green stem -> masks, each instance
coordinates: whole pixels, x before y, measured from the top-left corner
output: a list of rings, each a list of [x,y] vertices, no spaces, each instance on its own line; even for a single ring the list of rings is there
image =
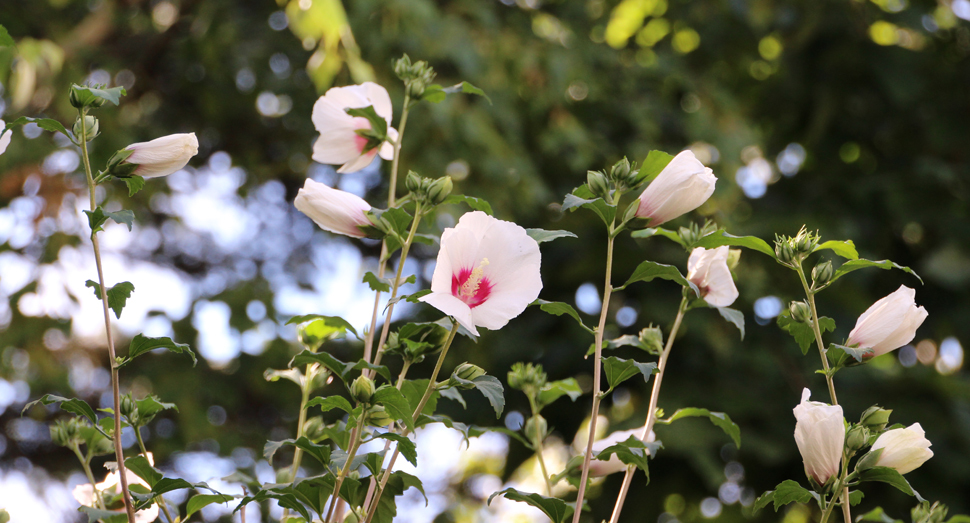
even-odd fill
[[[344,466],[339,473],[335,483],[331,504],[325,519],[325,523],[330,523],[336,506],[339,502],[339,493],[343,482],[350,470],[351,464],[355,457],[360,445],[363,428],[363,424],[366,414],[366,408],[361,414],[351,435],[351,446]]]
[[[656,421],[657,406],[662,382],[669,355],[683,318],[687,312],[688,298],[684,296],[679,306],[677,315],[658,363],[658,371],[655,376],[648,408],[647,420],[641,437],[641,441],[646,441]],[[618,523],[620,515],[636,469],[632,466],[628,466],[624,478],[611,518],[610,523]]]
[[[401,253],[395,277],[392,283],[391,294],[391,300],[396,299],[402,279],[402,275],[404,266],[422,216],[422,208],[419,202],[415,208],[415,214],[407,237],[401,248]],[[377,347],[377,352],[374,359],[374,365],[379,365],[382,359],[384,352],[384,347],[389,331],[393,311],[396,303],[391,302],[388,306]]]
[[[541,433],[539,423],[534,423],[535,432],[533,435],[536,455],[545,484],[547,496],[552,497],[552,485],[549,478],[550,478],[543,455],[543,436]],[[533,419],[537,417],[539,413],[533,395],[528,396]]]
[[[140,427],[133,424],[130,424],[134,429],[139,447],[142,455],[148,460],[148,453],[142,437],[140,433]],[[165,503],[164,499],[160,496],[156,496],[154,499],[155,503],[159,505],[166,518],[169,523],[173,523],[174,521]]]
[[[298,425],[296,439],[303,437],[304,433],[304,427],[306,420],[306,405],[309,399],[311,384],[314,377],[314,371],[311,365],[307,365],[306,375],[301,386],[301,398],[300,409],[298,417]],[[289,478],[291,482],[295,481],[296,477],[302,458],[302,449],[296,447],[292,464]]]
[[[823,512],[819,523],[827,523],[828,520],[836,503],[835,503],[834,499],[829,501],[829,504]]]
[[[439,356],[427,387],[420,401],[412,415],[412,421],[416,422],[420,414],[429,400],[436,387],[436,381],[448,351],[457,333],[459,324],[452,318],[453,325]],[[389,462],[388,466],[382,474],[380,484],[374,495],[369,508],[367,518],[365,523],[371,523],[376,511],[381,497],[391,474],[394,465],[399,453],[399,448],[396,448]],[[402,436],[406,437],[411,433],[410,429],[406,428],[402,433]]]
[[[104,511],[105,507],[101,494],[97,488],[95,479],[91,470],[89,460],[81,453],[77,444],[76,443],[70,446],[79,460],[88,480],[92,486],[94,497],[98,507]]]
[[[604,291],[599,322],[595,333],[594,340],[593,401],[588,433],[588,437],[576,502],[576,507],[582,507],[590,466],[600,403],[602,397],[601,384],[602,348],[606,319],[612,290],[611,279],[614,244],[613,227],[613,220],[609,227],[609,233],[606,263]],[[573,523],[578,523],[583,510],[575,510],[573,517]]]
[[[93,231],[91,235],[101,293],[101,297],[111,369],[111,375],[114,422],[113,442],[125,509],[129,521],[135,521],[135,513],[129,490],[126,469],[124,462],[124,452],[121,444],[120,389],[118,365],[111,328],[109,308],[97,233]],[[87,134],[84,109],[78,109],[81,128],[80,139],[80,147],[89,191],[90,207],[92,212],[97,209],[96,197],[96,186],[91,170],[86,138]]]

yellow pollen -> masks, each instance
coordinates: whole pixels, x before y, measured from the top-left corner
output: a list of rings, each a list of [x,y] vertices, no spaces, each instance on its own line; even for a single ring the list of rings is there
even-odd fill
[[[473,296],[478,290],[484,275],[484,267],[490,264],[487,258],[483,258],[478,267],[474,269],[467,280],[461,285],[460,292],[462,296]]]

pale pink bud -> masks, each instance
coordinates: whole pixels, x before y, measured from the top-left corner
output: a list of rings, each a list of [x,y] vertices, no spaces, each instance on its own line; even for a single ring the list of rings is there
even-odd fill
[[[931,442],[925,437],[925,433],[918,422],[906,428],[899,428],[886,431],[878,437],[870,450],[884,449],[874,465],[894,468],[901,474],[905,474],[919,467],[935,454],[929,449]]]
[[[794,435],[798,449],[803,459],[806,475],[820,485],[824,485],[829,479],[839,473],[845,438],[845,428],[842,409],[839,405],[832,406],[819,402],[809,401],[811,392],[806,387],[803,391],[801,402],[792,410],[797,420]]]
[[[133,174],[146,178],[166,176],[175,172],[185,167],[189,160],[198,153],[198,141],[194,133],[184,133],[165,136],[146,142],[132,144],[125,148],[134,152],[124,160],[125,163],[138,165]]]
[[[916,330],[923,322],[928,314],[924,308],[915,304],[915,290],[901,285],[895,292],[879,300],[867,309],[859,318],[847,341],[847,345],[871,349],[877,357],[898,348],[913,340]]]
[[[647,187],[639,197],[639,203],[636,213],[636,217],[648,219],[650,226],[657,226],[693,210],[703,204],[713,194],[716,180],[712,170],[701,163],[690,150],[685,150],[673,158],[670,162]]]
[[[735,301],[739,294],[727,263],[730,252],[729,246],[722,246],[714,249],[707,249],[700,247],[693,249],[688,261],[688,273],[687,278],[699,288],[700,296],[713,307],[728,307]]]
[[[365,237],[364,233],[359,227],[371,224],[365,213],[371,209],[370,205],[363,199],[353,194],[333,188],[313,180],[307,179],[303,188],[298,191],[294,204],[297,209],[312,219],[318,226],[327,231],[358,238]]]
[[[363,84],[331,88],[315,102],[312,112],[312,121],[320,136],[313,146],[312,160],[325,164],[340,165],[338,172],[353,172],[358,171],[369,165],[377,154],[387,161],[393,158],[393,145],[386,141],[379,147],[363,152],[369,141],[355,132],[362,129],[371,129],[371,123],[365,118],[348,115],[346,109],[358,109],[373,106],[375,112],[388,123],[387,135],[392,141],[397,139],[397,131],[391,127],[392,109],[390,98],[386,90],[381,86],[372,82],[364,82]]]

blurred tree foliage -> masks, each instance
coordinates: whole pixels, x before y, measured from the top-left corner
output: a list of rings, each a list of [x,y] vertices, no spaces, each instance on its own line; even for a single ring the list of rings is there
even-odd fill
[[[491,97],[452,97],[438,105],[419,105],[409,120],[402,165],[427,176],[453,175],[458,191],[488,199],[499,217],[530,227],[569,229],[581,237],[544,245],[544,299],[572,302],[581,283],[601,284],[605,235],[593,216],[559,211],[563,195],[584,180],[586,169],[601,169],[624,155],[640,161],[651,148],[674,152],[689,146],[706,156],[720,180],[714,198],[692,218],[710,217],[735,234],[793,234],[804,223],[827,239],[854,239],[863,258],[890,259],[919,271],[926,285],[900,272],[864,271],[843,279],[820,297],[821,313],[836,319],[841,340],[867,305],[902,284],[918,287],[917,301],[931,313],[915,341],[970,340],[970,205],[970,26],[967,0],[595,0],[577,1],[283,0],[40,0],[0,2],[0,19],[18,45],[0,50],[3,118],[43,115],[72,123],[66,87],[89,78],[129,87],[121,108],[100,111],[102,137],[95,148],[95,166],[126,144],[174,132],[196,131],[202,147],[193,165],[202,166],[215,151],[226,151],[247,176],[237,193],[245,199],[274,179],[289,203],[307,175],[314,130],[309,117],[315,98],[330,86],[373,80],[388,88],[399,112],[402,91],[388,64],[403,53],[432,63],[442,84],[471,81]],[[743,485],[759,493],[785,478],[803,478],[790,414],[804,385],[824,397],[816,356],[802,357],[793,341],[769,320],[756,323],[751,304],[762,296],[796,299],[801,291],[791,275],[754,252],[745,252],[737,276],[749,332],[744,341],[712,311],[692,311],[674,352],[660,404],[668,412],[691,405],[728,412],[743,430],[740,452],[701,420],[658,429],[666,448],[653,462],[653,484],[627,501],[626,515],[651,521],[666,509],[684,522],[699,519],[697,506],[724,482],[727,461],[744,465]],[[167,357],[141,360],[124,373],[126,389],[152,392],[180,407],[175,435],[149,442],[162,464],[174,450],[260,448],[268,437],[292,430],[298,401],[295,387],[263,381],[265,367],[283,368],[295,348],[279,337],[259,356],[244,354],[219,370]],[[905,369],[895,354],[835,378],[849,419],[874,402],[894,409],[894,422],[923,424],[937,456],[908,477],[916,489],[962,513],[970,512],[970,382],[965,371],[941,376],[931,358]],[[229,325],[241,332],[254,326],[246,305],[260,300],[275,320],[273,271],[299,272],[312,259],[319,234],[291,242],[281,257],[269,259],[233,251],[202,254],[167,240],[142,256],[198,283],[249,256],[260,271],[230,275],[222,288],[201,287],[192,299],[224,302],[232,313]],[[575,375],[589,382],[588,339],[569,321],[530,310],[501,331],[486,334],[477,346],[464,341],[452,357],[477,363],[498,376],[524,356],[545,366],[553,380]],[[103,351],[70,341],[65,349],[49,350],[52,328],[70,334],[70,320],[24,315],[17,304],[39,284],[34,280],[9,296],[9,321],[0,334],[0,378],[28,380],[33,398],[46,391],[71,395],[70,369],[80,360],[107,365]],[[29,141],[19,131],[0,161],[0,202],[5,208],[20,196],[58,146],[47,134]],[[639,314],[636,324],[612,332],[634,333],[651,321],[669,328],[679,296],[676,286],[655,282],[616,294],[611,308],[631,307]],[[632,240],[627,235],[619,242],[615,273],[620,281],[645,257],[684,267],[685,255],[664,239]],[[107,196],[134,210],[143,227],[163,229],[174,219],[156,204],[171,188],[156,182],[131,199],[116,187]],[[75,468],[69,453],[41,441],[11,440],[0,464],[23,456],[58,475]],[[80,236],[58,232],[0,245],[39,264],[53,263],[64,245],[81,245]],[[78,190],[80,177],[43,176],[37,194],[47,203],[35,222],[57,215],[64,193]],[[629,403],[606,405],[616,429],[642,424],[648,388],[631,386]],[[550,423],[570,439],[588,411],[588,394],[574,406],[561,402],[546,410]],[[862,508],[878,505],[903,518],[914,501],[888,487],[871,488]],[[595,520],[607,517],[621,478],[610,477],[592,496]],[[172,323],[177,341],[195,343],[199,326],[191,314]],[[755,515],[731,504],[720,518],[776,520],[771,509]],[[489,408],[452,412],[461,421],[491,425]],[[301,218],[290,211],[278,225],[263,224],[262,234],[284,234]],[[513,441],[506,475],[528,454]],[[225,425],[211,425],[211,404],[226,409]],[[523,396],[508,392],[509,409],[526,410]],[[385,185],[368,192],[372,203],[381,207]],[[0,418],[6,427],[20,415],[11,407]],[[51,417],[41,409],[28,415],[43,421]],[[796,510],[785,521],[807,517]]]

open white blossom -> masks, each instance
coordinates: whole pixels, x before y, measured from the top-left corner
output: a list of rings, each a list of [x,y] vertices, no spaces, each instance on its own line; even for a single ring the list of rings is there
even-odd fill
[[[359,238],[366,236],[358,226],[371,225],[369,220],[364,213],[372,208],[365,200],[353,194],[333,188],[308,178],[303,187],[298,192],[294,204],[297,209],[309,217],[319,226],[323,229],[331,232]]]
[[[183,133],[164,136],[150,141],[131,144],[125,148],[134,151],[123,162],[138,165],[133,174],[146,178],[166,176],[183,168],[193,156],[197,154],[199,145],[195,133]]]
[[[798,449],[803,459],[806,475],[820,485],[824,485],[830,478],[838,474],[843,452],[845,436],[845,429],[842,407],[837,405],[832,406],[825,403],[810,401],[810,389],[804,388],[800,404],[792,410],[797,420],[794,435]]]
[[[918,328],[926,318],[928,314],[924,308],[915,304],[915,290],[901,285],[895,292],[877,301],[860,316],[854,328],[849,334],[847,345],[870,349],[878,356],[892,351],[912,341]]]
[[[713,249],[707,249],[700,247],[693,249],[688,260],[688,273],[687,278],[699,288],[701,298],[714,307],[728,307],[736,300],[739,294],[727,263],[730,250],[729,246],[723,246]]]
[[[894,468],[901,474],[905,474],[919,467],[935,454],[929,449],[931,442],[925,437],[925,433],[918,422],[906,428],[899,428],[886,431],[878,437],[870,450],[884,449],[876,461],[875,465]]]
[[[393,158],[393,145],[388,141],[380,146],[365,152],[368,140],[355,132],[361,129],[371,129],[371,123],[365,118],[348,115],[346,109],[372,106],[377,115],[385,119],[388,126],[387,135],[390,140],[397,140],[398,132],[391,127],[392,107],[389,95],[383,87],[372,82],[364,82],[363,84],[331,88],[313,104],[312,121],[320,136],[313,145],[312,159],[320,163],[339,165],[338,172],[344,173],[358,171],[369,165],[375,156],[379,154],[385,161]]]
[[[636,216],[650,220],[648,225],[655,227],[695,209],[708,200],[713,193],[717,179],[710,168],[706,167],[696,158],[691,150],[685,150],[674,157],[640,195]]]
[[[514,223],[497,219],[481,211],[464,213],[455,228],[446,228],[441,237],[441,244],[431,284],[431,293],[419,299],[453,317],[472,334],[478,335],[477,326],[495,330],[504,326],[511,319],[522,313],[527,306],[537,298],[542,286],[540,271],[541,257],[538,244],[523,228]]]

